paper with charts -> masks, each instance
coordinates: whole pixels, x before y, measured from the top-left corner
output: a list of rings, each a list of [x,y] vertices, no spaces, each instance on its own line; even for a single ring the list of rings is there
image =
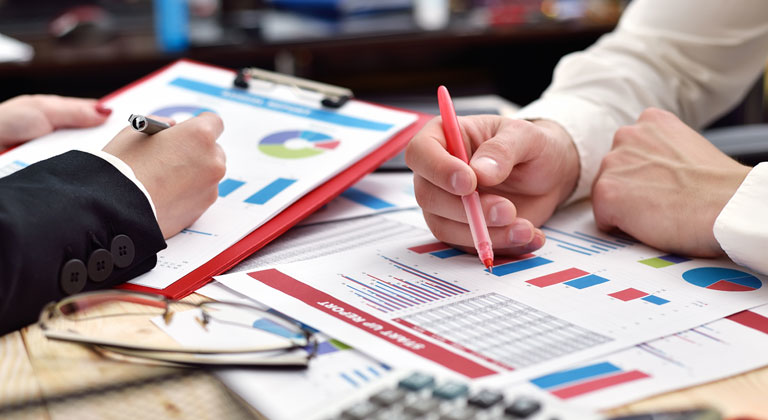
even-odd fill
[[[763,306],[740,312],[722,319],[627,349],[561,370],[536,377],[516,386],[519,392],[533,392],[542,391],[573,404],[594,409],[605,409],[614,407],[650,396],[728,377],[767,365],[765,350],[768,346],[768,306]]]
[[[133,280],[136,284],[161,289],[166,287],[232,245],[302,196],[380,146],[388,139],[415,121],[416,115],[351,100],[338,111],[320,108],[318,94],[298,93],[286,86],[254,87],[247,91],[232,87],[234,72],[189,62],[179,62],[151,78],[131,87],[106,101],[105,105],[114,110],[106,125],[86,130],[62,130],[26,144],[0,156],[0,177],[27,165],[72,149],[99,150],[124,127],[130,114],[150,114],[173,118],[178,122],[206,111],[215,112],[223,119],[225,129],[218,141],[227,155],[227,172],[219,187],[219,199],[197,222],[168,241],[168,248],[159,253],[157,268]]]
[[[307,261],[278,266],[274,269],[216,277],[223,284],[327,333],[393,366],[439,370],[486,381],[524,379],[610,352],[698,326],[748,308],[768,302],[768,287],[763,287],[766,279],[724,260],[696,260],[662,253],[623,236],[612,236],[596,230],[589,203],[583,203],[560,212],[543,227],[549,238],[543,249],[518,259],[498,259],[491,275],[476,258],[426,238],[416,243],[387,243]]]

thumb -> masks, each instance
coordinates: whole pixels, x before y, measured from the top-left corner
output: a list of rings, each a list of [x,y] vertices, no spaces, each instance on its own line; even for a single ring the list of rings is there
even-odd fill
[[[519,120],[508,120],[501,125],[495,135],[479,145],[470,160],[470,165],[477,175],[478,185],[491,186],[500,184],[506,180],[515,166],[530,160],[537,155],[543,143],[540,141],[541,133],[531,122]]]
[[[104,123],[111,113],[111,109],[105,107],[96,100],[79,98],[63,97],[52,95],[44,95],[39,98],[38,105],[50,123],[55,129],[60,128],[70,128],[91,127]]]

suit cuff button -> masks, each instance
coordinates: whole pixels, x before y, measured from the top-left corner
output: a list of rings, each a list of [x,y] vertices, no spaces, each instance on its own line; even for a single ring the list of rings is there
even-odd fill
[[[68,296],[82,291],[85,286],[87,277],[87,271],[85,263],[78,259],[71,259],[64,264],[60,273],[60,285],[62,289]]]
[[[133,241],[128,235],[121,234],[114,237],[111,243],[111,252],[115,267],[124,268],[129,266],[133,263],[135,256],[135,249]]]
[[[102,282],[110,276],[113,270],[113,261],[112,254],[105,249],[97,249],[91,253],[87,264],[88,275],[93,282]]]

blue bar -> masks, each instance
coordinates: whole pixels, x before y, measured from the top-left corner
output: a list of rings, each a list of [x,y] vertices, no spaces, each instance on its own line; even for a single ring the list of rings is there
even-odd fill
[[[225,197],[246,183],[245,182],[229,179],[229,178],[224,180],[219,184],[218,189],[218,196]]]
[[[534,257],[525,260],[517,261],[493,267],[493,274],[497,276],[503,276],[547,264],[553,261],[540,257]]]
[[[406,296],[411,300],[415,301],[418,303],[427,303],[428,299],[418,294],[412,290],[402,287],[392,282],[389,286],[394,288],[402,293]]]
[[[582,289],[586,288],[603,283],[610,281],[605,278],[592,274],[590,275],[572,280],[564,283],[565,284],[578,289]]]
[[[339,349],[334,346],[333,345],[333,344],[328,341],[325,341],[321,342],[317,345],[316,356],[332,353],[339,351]]]
[[[397,297],[399,302],[401,301],[410,306],[416,305],[419,303],[406,296],[402,296],[400,292],[386,284],[378,284],[378,283],[374,286],[379,289],[390,289],[388,290],[383,290],[382,294],[383,293],[387,294],[388,293],[395,297]]]
[[[407,281],[403,280],[407,284],[415,288],[421,293],[420,297],[423,299],[427,299],[432,300],[441,298],[441,296],[435,292],[426,288]]]
[[[309,119],[312,119],[343,126],[366,129],[376,131],[387,131],[394,125],[344,115],[336,111],[329,111],[306,106],[296,103],[287,102],[258,95],[237,88],[223,87],[181,77],[170,82],[170,85],[234,102]]]
[[[401,307],[398,309],[403,309],[411,305],[407,305],[398,299],[391,296],[387,293],[373,288],[372,287],[350,277],[346,276],[341,276],[346,279],[356,283],[364,287],[367,294],[373,295],[377,298],[389,303],[392,307]]]
[[[365,300],[374,307],[374,308],[386,313],[393,311],[391,310],[397,310],[395,309],[389,309],[385,307],[381,304],[371,299],[370,299],[363,295],[355,292],[353,292],[355,295]]]
[[[396,264],[403,267],[406,267],[408,270],[404,270],[411,273],[416,272],[419,277],[426,278],[432,280],[434,284],[445,286],[443,287],[452,291],[465,292],[469,292],[471,291],[462,287],[449,282],[421,271],[417,269],[387,258],[387,259]],[[408,271],[411,270],[414,272]]]
[[[691,259],[677,255],[673,254],[669,254],[663,256],[657,257],[660,259],[676,264],[684,262],[691,261]]]
[[[362,372],[357,369],[355,369],[354,372],[355,374],[366,382],[369,382],[369,378],[362,373]]]
[[[341,196],[352,201],[375,210],[380,210],[395,207],[394,204],[387,202],[354,187],[351,187],[341,193]]]
[[[574,382],[615,372],[621,371],[620,368],[608,362],[605,362],[597,364],[554,373],[530,380],[530,382],[542,389],[548,389],[557,387]]]
[[[665,299],[652,295],[648,295],[648,296],[642,298],[642,300],[658,305],[662,305],[668,303],[669,303],[669,301]]]
[[[295,338],[299,338],[303,337],[303,334],[294,332],[275,322],[266,318],[260,318],[253,322],[252,326],[258,329],[269,332],[276,335],[291,339]]]
[[[626,246],[620,243],[607,240],[591,235],[583,233],[584,232],[574,231],[574,234],[581,236],[587,237],[595,240],[598,245],[603,245],[611,247],[612,249],[616,249],[616,246],[622,247]]]
[[[358,296],[383,308],[390,310],[398,310],[402,309],[395,306],[395,305],[375,294],[370,292],[361,290],[347,284],[346,286],[355,291]]]
[[[245,200],[246,203],[253,204],[258,204],[262,205],[291,185],[297,181],[294,179],[279,178],[274,181],[257,192]]]
[[[579,253],[585,255],[592,256],[592,254],[578,250],[571,248],[568,247],[561,244],[557,244],[557,246],[570,251]]]
[[[444,259],[448,258],[465,254],[464,252],[453,248],[451,248],[447,249],[433,252],[429,253],[434,256],[439,258]]]
[[[359,386],[356,381],[355,381],[345,373],[340,373],[340,377],[347,381],[349,383],[354,387],[356,388]]]
[[[548,235],[547,239],[550,240],[568,245],[568,246],[578,248],[588,252],[595,253],[599,253],[599,251],[598,251],[578,245],[571,242],[566,241],[549,236]]]
[[[182,233],[193,233],[208,236],[214,236],[212,235],[214,234],[205,232],[189,229],[184,229],[183,228]]]
[[[24,162],[17,160],[16,159],[13,163],[22,168],[24,168],[28,166],[28,164]]]

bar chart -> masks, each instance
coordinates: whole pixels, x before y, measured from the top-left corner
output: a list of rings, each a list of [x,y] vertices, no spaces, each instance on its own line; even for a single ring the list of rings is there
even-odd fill
[[[575,268],[571,268],[560,271],[526,281],[526,283],[542,288],[549,287],[558,284],[564,284],[579,289],[584,289],[601,284],[609,282],[609,279]]]
[[[296,179],[282,178],[277,178],[247,197],[243,201],[248,204],[264,205],[273,198],[298,181]],[[226,178],[219,183],[218,192],[218,197],[228,197],[233,193],[246,185],[246,182],[231,178]]]
[[[462,251],[451,247],[441,242],[434,242],[426,244],[408,248],[408,250],[417,254],[428,254],[441,259],[449,258],[466,254]]]
[[[650,378],[650,375],[638,370],[625,370],[609,362],[601,362],[581,367],[560,371],[533,379],[529,381],[534,385],[561,399],[569,399],[635,381]]]
[[[558,229],[545,225],[540,227],[547,234],[547,239],[556,243],[559,248],[581,255],[597,255],[624,248],[630,247],[637,243],[633,240],[619,236],[605,235],[601,237],[594,234],[589,234],[577,230],[569,231]]]
[[[416,307],[425,304],[470,293],[470,290],[393,259],[382,257],[403,275],[395,275],[379,276],[368,273],[355,277],[344,274],[340,274],[343,285],[356,296],[364,301],[366,305],[381,312],[387,313]]]
[[[381,210],[395,207],[395,205],[380,198],[354,187],[351,187],[341,193],[341,197],[375,210]]]
[[[636,299],[640,299],[647,302],[657,305],[663,305],[670,302],[669,300],[665,299],[659,297],[633,288],[628,288],[623,290],[609,294],[608,296],[615,298],[621,301],[627,302],[632,301]]]

